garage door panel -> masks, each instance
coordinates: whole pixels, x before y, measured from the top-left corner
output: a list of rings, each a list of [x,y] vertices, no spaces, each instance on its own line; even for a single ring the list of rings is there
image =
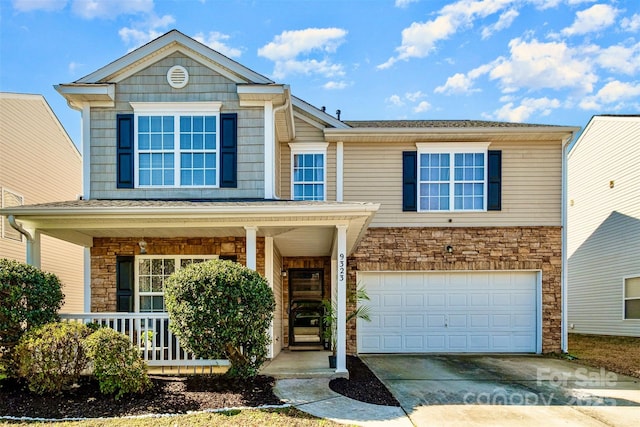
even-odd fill
[[[371,300],[367,303],[371,309],[372,322],[358,321],[358,351],[363,353],[424,352],[535,352],[537,336],[537,274],[533,272],[490,272],[448,273],[418,272],[386,273],[360,272],[358,279],[366,288]]]

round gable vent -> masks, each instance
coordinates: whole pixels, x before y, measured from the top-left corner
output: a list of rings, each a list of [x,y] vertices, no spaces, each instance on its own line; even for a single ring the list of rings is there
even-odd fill
[[[170,86],[174,88],[179,89],[185,87],[188,83],[189,79],[189,75],[187,70],[183,66],[177,65],[170,68],[167,74],[167,80]]]

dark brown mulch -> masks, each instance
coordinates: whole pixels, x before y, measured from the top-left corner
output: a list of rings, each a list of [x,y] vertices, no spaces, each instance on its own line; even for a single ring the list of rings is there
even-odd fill
[[[30,392],[25,382],[8,379],[0,380],[0,416],[43,418],[52,419],[114,417],[148,414],[182,413],[212,409],[239,407],[254,407],[264,405],[278,405],[284,403],[272,392],[275,381],[272,377],[260,376],[247,381],[231,379],[223,375],[169,376],[151,375],[153,388],[141,395],[127,395],[118,400],[102,394],[96,381],[87,377],[82,377],[77,386],[58,395],[49,395],[41,396]],[[359,358],[348,356],[347,363],[350,379],[335,379],[330,382],[331,389],[348,397],[365,402],[382,405],[399,406],[398,402],[378,379]]]
[[[352,356],[347,356],[347,368],[349,372],[349,379],[343,378],[339,378],[331,380],[329,385],[332,390],[353,399],[374,404],[400,407],[400,404],[384,385],[358,357]]]
[[[118,400],[100,393],[97,382],[88,378],[82,378],[78,386],[59,395],[50,395],[42,396],[31,393],[24,383],[11,380],[0,381],[0,416],[8,416],[42,418],[85,418],[112,417],[158,413],[183,413],[208,409],[283,404],[272,392],[275,381],[272,377],[259,376],[250,381],[232,380],[220,375],[201,375],[180,377],[160,376],[151,376],[153,388],[141,395],[127,395]]]

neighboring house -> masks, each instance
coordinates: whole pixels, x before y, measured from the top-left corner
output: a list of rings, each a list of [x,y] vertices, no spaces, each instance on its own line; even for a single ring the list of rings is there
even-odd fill
[[[571,150],[568,157],[568,297],[568,314],[569,332],[608,335],[640,336],[640,116],[615,116],[602,115],[593,117]]]
[[[559,352],[562,345],[562,152],[578,128],[477,121],[384,121],[342,122],[292,95],[289,86],[276,83],[174,30],[75,82],[56,86],[72,107],[82,111],[85,147],[84,199],[9,209],[24,226],[91,248],[91,267],[85,284],[93,312],[163,312],[163,280],[174,270],[191,262],[217,257],[235,260],[264,274],[274,290],[277,304],[272,331],[271,357],[282,349],[319,345],[318,300],[334,296],[338,305],[337,370],[345,372],[345,353],[434,352]],[[353,291],[358,283],[368,287],[373,322],[345,327],[346,287]]]
[[[82,193],[82,162],[80,154],[42,95],[0,93],[0,209],[47,202],[72,200]],[[84,252],[82,246],[59,240],[43,234],[41,239],[40,266],[37,259],[33,263],[45,270],[56,274],[62,280],[65,297],[63,312],[77,312],[83,309],[83,298]],[[7,258],[25,262],[26,240],[22,234],[11,226],[6,216],[0,216],[0,258]]]

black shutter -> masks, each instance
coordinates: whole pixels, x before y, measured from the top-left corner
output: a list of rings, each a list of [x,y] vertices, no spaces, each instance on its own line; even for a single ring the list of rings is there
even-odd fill
[[[491,211],[501,210],[501,150],[488,150],[488,192],[487,209]]]
[[[220,188],[233,188],[237,187],[237,114],[233,113],[220,114]]]
[[[117,117],[117,188],[134,188],[134,114],[119,114]]]
[[[403,202],[403,211],[417,211],[417,151],[405,151],[403,154],[403,171],[402,180]]]
[[[134,310],[134,257],[132,256],[117,256],[116,261],[116,312],[133,312]]]

